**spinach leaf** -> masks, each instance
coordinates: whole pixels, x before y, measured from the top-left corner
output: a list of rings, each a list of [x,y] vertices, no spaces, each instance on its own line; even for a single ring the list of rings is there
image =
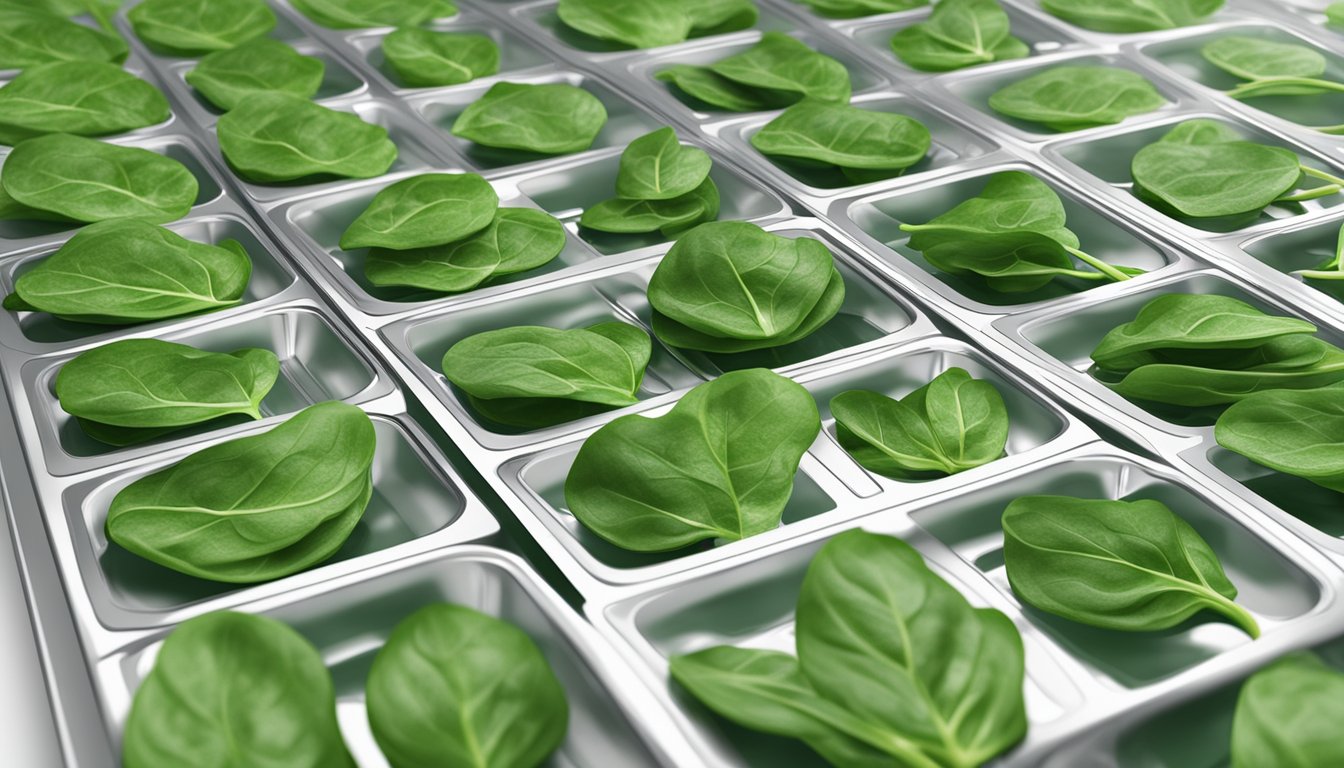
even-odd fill
[[[1026,57],[1031,51],[1024,42],[1011,36],[1010,19],[996,0],[939,0],[927,21],[909,26],[899,31],[891,40],[892,51],[908,66],[921,71],[948,71],[991,62]]]
[[[560,0],[555,10],[564,25],[595,38],[612,41],[633,48],[650,48],[682,42],[690,36],[696,20],[673,0]]]
[[[240,245],[228,240],[219,247],[189,241],[168,230],[140,220],[118,219],[86,226],[58,250],[16,278],[14,293],[5,302],[7,308],[15,308],[13,301],[21,302],[25,311],[41,311],[72,320],[106,324],[127,324],[160,319],[235,305],[241,300],[251,274],[251,263]]]
[[[833,257],[821,242],[811,238],[792,239],[768,233],[752,223],[734,222],[709,222],[690,231],[675,243],[653,272],[648,289],[649,302],[658,313],[700,332],[727,339],[760,340],[783,338],[799,327],[821,298],[834,270]]]
[[[1041,5],[1044,10],[1064,20],[1084,28],[1101,32],[1126,33],[1170,29],[1202,23],[1223,7],[1225,0],[1042,0]]]
[[[847,105],[803,101],[786,109],[752,136],[750,142],[758,150],[766,155],[830,164],[842,169],[869,169],[889,172],[893,175],[917,163],[926,156],[931,145],[931,134],[922,123],[904,115],[870,111]]]
[[[599,203],[586,209],[578,220],[582,227],[607,233],[632,234],[658,231],[666,237],[673,238],[703,222],[715,220],[719,210],[719,192],[711,178],[707,177],[700,185],[686,195],[666,200],[639,200],[616,197]]]
[[[1263,96],[1290,96],[1311,95],[1334,91],[1344,91],[1344,83],[1321,79],[1327,68],[1326,58],[1316,50],[1303,45],[1276,42],[1248,36],[1228,36],[1211,41],[1201,49],[1202,56],[1213,65],[1236,77],[1249,81],[1227,91],[1228,95],[1240,99]],[[1343,126],[1326,126],[1315,128],[1328,133],[1338,133],[1344,130]]]
[[[625,323],[609,322],[583,329],[561,330],[538,326],[517,326],[475,334],[459,341],[448,350],[442,361],[443,373],[457,387],[478,399],[523,398],[551,398],[575,400],[619,407],[634,404],[651,354],[651,342],[643,330]]]
[[[1333,27],[1344,27],[1344,2],[1336,2],[1328,5],[1324,10],[1327,20],[1327,25]]]
[[[1157,500],[1122,501],[1085,499],[1060,496],[1025,496],[1010,502],[1003,515],[1004,555],[1009,582],[1020,599],[1043,611],[1087,625],[1125,631],[1154,631],[1174,627],[1204,609],[1221,614],[1253,638],[1260,636],[1255,617],[1234,601],[1238,591],[1225,575],[1217,555],[1192,527]]]
[[[599,99],[580,87],[562,83],[536,85],[501,82],[496,84],[458,116],[451,129],[452,134],[484,146],[554,155],[582,151],[590,146],[607,120],[607,112]]]
[[[499,47],[494,40],[483,34],[446,33],[420,28],[400,28],[383,38],[382,49],[384,57],[403,84],[412,87],[434,87],[460,84],[498,72],[500,59]]]
[[[1344,493],[1344,386],[1337,384],[1321,388],[1305,390],[1271,390],[1254,394],[1234,404],[1218,417],[1214,437],[1221,446],[1277,471],[1304,478],[1329,489]]]
[[[372,249],[367,255],[364,270],[371,284],[382,286],[408,286],[449,293],[467,291],[492,278],[522,272],[540,267],[554,259],[565,247],[566,237],[563,225],[550,215],[533,209],[505,208],[498,210],[488,227],[463,239],[441,245],[409,250]]]
[[[373,27],[413,27],[434,19],[450,17],[458,13],[455,5],[449,0],[291,0],[291,5],[317,24],[336,29],[355,29]]]
[[[229,49],[207,54],[183,78],[206,99],[220,109],[226,111],[235,108],[251,95],[260,92],[282,92],[306,99],[313,97],[318,92],[324,78],[325,66],[321,59],[301,54],[286,44],[269,38],[258,38]]]
[[[0,143],[14,145],[27,138],[55,133],[95,136],[119,133],[160,123],[170,116],[168,101],[157,88],[112,64],[99,61],[76,60],[51,62],[27,68],[0,90]]]
[[[368,206],[340,237],[340,247],[347,250],[373,246],[402,250],[432,246],[459,240],[480,231],[490,224],[498,207],[498,197],[491,185],[475,173],[432,173],[403,179],[380,190]]]
[[[1150,112],[1163,106],[1167,102],[1153,85],[1142,75],[1127,69],[1103,66],[1057,66],[1013,83],[992,94],[988,101],[990,108],[1004,115],[1041,124],[1055,131],[1065,132],[1118,123],[1128,117]]]
[[[847,103],[851,92],[849,74],[843,64],[810,48],[799,40],[780,32],[765,32],[760,41],[748,49],[719,61],[708,68],[715,74],[747,87],[783,94],[792,102],[807,98],[828,102]]]
[[[830,403],[839,442],[853,458],[868,470],[897,479],[914,473],[931,472],[950,475],[994,461],[1003,455],[1010,425],[1004,400],[992,383],[972,378],[964,369],[952,367],[898,401],[873,391],[851,390],[834,397]]]
[[[436,768],[442,766],[540,766],[565,739],[568,725],[568,707],[564,690],[540,648],[526,633],[511,624],[463,606],[440,603],[422,608],[398,624],[374,659],[365,688],[369,723],[378,746],[395,768]]]
[[[93,29],[40,9],[20,5],[0,4],[0,69],[22,69],[54,61],[87,60],[119,63],[125,60],[129,51],[127,44],[117,34]]]
[[[669,551],[706,539],[736,540],[776,528],[792,491],[799,462],[821,429],[815,402],[804,387],[762,368],[732,372],[691,389],[665,416],[650,418],[633,414],[614,419],[588,438],[576,456],[565,483],[565,499],[573,515],[596,535],[624,549],[647,552]]]
[[[1308,768],[1344,764],[1344,743],[1337,738],[1337,725],[1344,712],[1344,675],[1312,653],[1299,651],[1284,656],[1252,675],[1241,688],[1232,724],[1231,749],[1231,768],[1253,768],[1271,765],[1281,768]]]
[[[182,622],[165,640],[150,672],[136,693],[124,731],[122,758],[125,768],[153,768],[170,765],[284,765],[293,768],[353,768],[354,764],[341,738],[332,679],[315,647],[284,623],[262,616],[220,610]]]
[[[261,416],[259,406],[279,375],[279,359],[269,350],[249,348],[226,354],[200,350],[189,346],[153,339],[131,339],[117,341],[83,352],[61,367],[53,386],[62,409],[73,416],[111,426],[143,428],[187,426],[231,414],[242,414],[258,420]]]
[[[137,36],[154,51],[181,56],[195,56],[226,50],[246,41],[266,35],[276,26],[276,17],[262,0],[144,0],[129,11],[127,16]]]
[[[715,712],[750,729],[801,739],[831,763],[840,766],[970,767],[985,763],[1020,740],[1026,732],[1023,643],[1011,621],[997,610],[973,608],[954,588],[931,571],[916,551],[897,538],[855,530],[836,535],[821,548],[807,569],[797,607],[795,628],[797,659],[784,653],[719,646],[670,659],[671,676]]]
[[[360,408],[331,400],[308,407],[270,431],[208,447],[167,468],[138,479],[118,492],[110,506],[105,527],[109,540],[146,559],[196,577],[229,583],[251,583],[272,580],[302,571],[329,558],[340,548],[362,516],[372,493],[371,473],[376,437],[371,420]]]
[[[808,6],[816,13],[831,18],[855,18],[864,16],[908,10],[929,4],[929,0],[796,0]]]
[[[8,196],[21,205],[74,221],[95,222],[113,219],[140,219],[151,222],[165,222],[177,219],[188,214],[198,198],[198,183],[194,175],[178,161],[146,149],[120,146],[60,133],[22,141],[8,156],[0,173],[0,183]],[[21,208],[14,215],[21,218],[29,218]]]
[[[232,168],[248,180],[261,183],[285,182],[316,176],[366,178],[385,174],[397,157],[397,148],[389,138],[386,128],[364,122],[358,115],[329,109],[294,95],[276,92],[259,92],[244,97],[238,105],[219,119],[217,129],[221,150]]]
[[[622,153],[616,186],[619,197],[647,200],[660,200],[674,198],[692,191],[707,178],[712,165],[709,155],[701,149],[681,145],[672,127],[664,127],[632,141]]]
[[[673,84],[678,89],[688,96],[712,109],[720,109],[737,112],[748,112],[764,110],[786,105],[789,99],[772,92],[766,92],[742,85],[718,74],[706,67],[690,65],[674,65],[661,70],[655,74],[655,79]]]

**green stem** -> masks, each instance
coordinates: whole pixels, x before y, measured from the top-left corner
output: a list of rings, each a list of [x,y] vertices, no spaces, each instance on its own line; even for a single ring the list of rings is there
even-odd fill
[[[1316,280],[1324,280],[1337,281],[1344,280],[1344,271],[1336,270],[1330,270],[1326,271],[1320,270],[1299,270],[1292,273],[1305,279]]]
[[[1301,169],[1304,174],[1311,177],[1326,181],[1332,184],[1344,187],[1344,178],[1339,177],[1324,171],[1305,165],[1300,165]]]
[[[1125,281],[1131,279],[1131,276],[1096,258],[1080,250],[1068,246],[1064,246],[1066,251],[1075,257],[1097,270],[1102,274],[1117,282]]]
[[[1260,637],[1261,631],[1256,620],[1250,612],[1235,602],[1215,593],[1217,599],[1213,608],[1228,618],[1237,626],[1247,633],[1253,640]]]
[[[1325,91],[1339,91],[1344,92],[1344,83],[1314,78],[1288,77],[1267,77],[1253,80],[1242,84],[1226,92],[1231,97],[1240,99],[1249,96],[1254,96],[1257,91],[1267,90],[1287,86],[1296,86],[1316,88]]]
[[[1329,135],[1344,135],[1344,124],[1328,126],[1307,126],[1309,129]]]
[[[1325,186],[1318,187],[1279,197],[1273,202],[1300,202],[1315,199],[1332,195],[1344,190],[1344,187],[1339,184],[1333,184]]]

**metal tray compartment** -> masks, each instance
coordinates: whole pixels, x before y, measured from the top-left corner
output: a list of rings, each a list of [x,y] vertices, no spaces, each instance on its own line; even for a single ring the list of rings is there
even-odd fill
[[[1305,280],[1291,273],[1300,270],[1318,269],[1334,258],[1340,234],[1341,220],[1315,222],[1309,226],[1287,231],[1270,233],[1241,244],[1240,250],[1265,265],[1281,273],[1294,282],[1296,291],[1315,295],[1332,308],[1344,311],[1344,282],[1336,281]]]

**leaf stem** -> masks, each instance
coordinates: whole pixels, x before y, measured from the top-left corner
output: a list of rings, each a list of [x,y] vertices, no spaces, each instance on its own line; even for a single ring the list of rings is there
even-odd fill
[[[1344,83],[1314,78],[1292,77],[1267,77],[1253,80],[1239,85],[1225,92],[1230,96],[1239,99],[1249,96],[1253,96],[1259,91],[1288,86],[1297,86],[1315,88],[1325,91],[1344,91]]]
[[[1066,251],[1083,262],[1096,269],[1101,273],[1117,283],[1131,279],[1131,276],[1100,260],[1080,250],[1068,246],[1064,246]]]
[[[1324,186],[1317,187],[1290,194],[1286,194],[1275,199],[1274,203],[1287,202],[1301,202],[1328,196],[1332,195],[1344,190],[1344,187],[1339,184],[1332,184]]]
[[[1304,174],[1311,177],[1326,181],[1334,185],[1344,187],[1344,178],[1339,177],[1329,173],[1304,164],[1301,164],[1301,169]]]
[[[1215,592],[1217,599],[1214,609],[1221,613],[1249,635],[1254,640],[1260,637],[1261,631],[1253,615],[1243,607],[1235,602]]]

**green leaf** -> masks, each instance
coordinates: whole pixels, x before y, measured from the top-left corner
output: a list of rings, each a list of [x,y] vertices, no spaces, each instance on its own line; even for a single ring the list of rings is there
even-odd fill
[[[267,34],[276,26],[276,17],[262,0],[144,0],[129,11],[127,16],[137,36],[148,46],[157,52],[180,56],[196,56],[229,49],[239,44]]]
[[[700,222],[705,219],[705,209],[703,200],[692,192],[670,200],[646,200],[614,198],[601,202],[585,210],[579,220],[581,227],[597,231],[620,234],[645,233],[657,231],[661,228]]]
[[[1064,20],[1084,28],[1100,32],[1125,33],[1170,29],[1202,23],[1223,7],[1225,0],[1042,0],[1041,5],[1044,10]]]
[[[740,339],[715,336],[687,326],[654,310],[652,327],[656,336],[666,345],[681,349],[689,349],[721,354],[734,354],[789,345],[806,338],[820,329],[833,319],[843,305],[845,296],[845,283],[839,271],[833,268],[825,289],[821,297],[796,329],[786,335],[764,339]]]
[[[20,204],[71,220],[85,222],[135,218],[151,222],[172,221],[188,214],[198,198],[198,183],[194,175],[178,161],[149,150],[115,145],[60,133],[23,141],[10,152],[0,173],[0,181],[8,196]]]
[[[211,446],[126,486],[113,498],[106,521],[107,538],[133,553],[164,566],[200,578],[233,583],[266,582],[302,571],[329,558],[340,548],[362,516],[372,492],[371,470],[376,438],[371,420],[361,409],[332,400],[309,407],[268,432]]]
[[[25,139],[46,134],[61,133],[89,136],[114,134],[158,124],[168,119],[170,112],[167,100],[157,88],[112,64],[99,61],[76,60],[51,62],[27,68],[0,90],[0,143],[15,145]]]
[[[1010,502],[1003,515],[1004,553],[1009,581],[1019,598],[1043,611],[1091,626],[1127,631],[1156,631],[1176,626],[1204,609],[1223,615],[1254,638],[1260,631],[1252,615],[1233,601],[1238,592],[1224,573],[1217,555],[1190,525],[1157,500],[1122,501],[1083,499],[1060,496],[1026,496]]]
[[[596,38],[613,41],[634,48],[649,48],[680,43],[688,38],[694,25],[693,17],[676,2],[669,0],[560,0],[555,10],[561,21],[568,27]]]
[[[1003,399],[992,383],[974,379],[963,369],[953,367],[899,401],[872,391],[854,390],[841,393],[829,402],[839,442],[862,466],[879,474],[900,478],[915,472],[953,474],[994,461],[1003,455],[1009,431],[1009,419]]]
[[[467,238],[442,245],[410,250],[372,249],[367,255],[364,268],[366,276],[372,284],[382,286],[408,286],[450,293],[470,290],[491,278],[522,272],[540,267],[554,259],[565,247],[566,237],[563,225],[553,217],[541,211],[519,208],[502,208],[497,211],[489,226]]]
[[[700,201],[702,212],[698,217],[687,221],[667,222],[660,225],[658,229],[661,235],[666,238],[675,239],[703,223],[716,220],[720,210],[720,196],[718,188],[711,177],[707,177],[700,185],[686,196]]]
[[[701,149],[681,145],[672,127],[665,127],[633,140],[622,153],[616,186],[617,195],[621,197],[644,200],[663,200],[678,197],[691,192],[705,181],[713,163],[708,154]]]
[[[1212,64],[1234,76],[1247,80],[1276,77],[1312,78],[1324,75],[1328,62],[1323,55],[1311,48],[1301,45],[1275,42],[1252,37],[1235,35],[1217,38],[1201,47],[1201,55]]]
[[[1242,686],[1232,723],[1231,768],[1257,768],[1271,765],[1277,768],[1317,768],[1344,763],[1344,742],[1339,741],[1337,725],[1344,713],[1344,675],[1312,653],[1300,651],[1284,656],[1254,674]]]
[[[660,70],[654,77],[659,80],[670,83],[690,97],[713,108],[737,112],[749,112],[770,109],[790,103],[795,99],[770,91],[763,91],[739,84],[728,78],[717,74],[708,67],[678,64]]]
[[[125,768],[154,768],[171,765],[283,765],[295,768],[353,768],[354,764],[343,742],[338,723],[332,679],[315,647],[286,625],[267,617],[220,611],[186,620],[167,637],[154,661],[154,667],[136,692],[125,727],[122,760]]]
[[[815,403],[806,389],[765,369],[731,372],[691,390],[665,415],[654,419],[630,414],[608,423],[586,440],[574,461],[565,483],[565,499],[573,515],[595,534],[617,546],[634,551],[653,552],[673,550],[706,539],[738,540],[777,527],[792,490],[799,462],[820,431],[820,422]]]
[[[241,300],[252,270],[249,258],[230,249],[189,241],[168,230],[137,219],[119,219],[86,226],[52,255],[42,260],[15,280],[16,297],[31,311],[43,311],[65,318],[97,323],[124,324],[168,318],[237,304]]]
[[[321,25],[336,29],[354,29],[374,27],[414,27],[434,19],[450,17],[458,13],[451,0],[291,0],[291,5],[313,21]]]
[[[908,10],[929,4],[929,0],[796,0],[808,6],[816,13],[831,18],[853,18]]]
[[[227,111],[236,107],[248,97],[258,92],[280,92],[306,99],[313,97],[318,92],[324,78],[325,66],[321,59],[301,54],[286,44],[269,38],[258,38],[226,50],[214,52],[202,58],[196,66],[185,74],[184,79],[205,98],[221,110]]]
[[[1329,5],[1325,8],[1325,12],[1328,26],[1337,27],[1344,27],[1344,3],[1336,2]]]
[[[692,20],[692,36],[725,34],[749,28],[757,22],[759,14],[753,0],[667,0],[679,5]]]
[[[420,28],[400,28],[383,38],[382,49],[384,57],[404,86],[413,87],[434,87],[460,84],[497,73],[499,69],[500,51],[494,40],[483,34],[449,33]]]
[[[456,118],[451,133],[484,146],[554,155],[582,151],[590,146],[606,122],[607,113],[600,100],[582,88],[564,83],[535,85],[501,82],[494,85]]]
[[[1057,240],[1043,233],[1020,230],[993,234],[965,233],[952,240],[940,243],[923,251],[924,259],[938,270],[958,276],[979,276],[991,289],[1004,293],[1022,293],[1038,290],[1060,276],[1084,278],[1102,278],[1102,273],[1088,273],[1076,269],[1069,251]]]
[[[1026,44],[1010,36],[1010,20],[996,0],[942,0],[935,5],[929,20],[903,28],[891,40],[892,51],[908,66],[921,71],[948,71],[996,61],[1024,57],[1030,53]]]
[[[517,326],[475,334],[459,341],[448,350],[442,361],[443,373],[454,385],[476,398],[553,398],[575,400],[619,407],[634,404],[651,354],[651,341],[642,330],[624,323],[603,323],[586,329],[561,330],[538,326]]]
[[[1108,384],[1117,392],[1128,398],[1195,407],[1232,403],[1265,390],[1280,389],[1308,389],[1327,385],[1344,380],[1344,351],[1319,340],[1309,337],[1303,340],[1312,352],[1305,363],[1299,354],[1283,362],[1276,361],[1242,370],[1226,370],[1221,366],[1188,365],[1165,363],[1144,365],[1128,373],[1120,381]],[[1280,346],[1279,342],[1272,342],[1256,352]]]
[[[364,122],[358,115],[325,108],[295,95],[273,92],[262,92],[246,96],[236,107],[218,120],[217,129],[221,150],[232,168],[248,180],[261,183],[285,182],[316,176],[366,178],[385,174],[397,157],[397,148],[389,138],[386,128]]]
[[[1179,123],[1168,131],[1158,142],[1170,144],[1198,146],[1243,141],[1244,137],[1235,129],[1221,121],[1205,118],[1197,118]]]
[[[1166,104],[1165,99],[1145,77],[1128,69],[1103,66],[1057,66],[1010,84],[991,95],[988,102],[992,109],[1007,116],[1038,123],[1056,131],[1070,131],[1118,123],[1128,117],[1151,112]]]
[[[1317,389],[1301,390],[1273,390],[1257,393],[1234,404],[1218,417],[1214,437],[1221,446],[1277,471],[1304,478],[1329,489],[1344,493],[1344,386],[1334,385]]]
[[[853,106],[805,101],[788,108],[753,135],[749,142],[763,154],[821,162],[844,168],[873,169],[896,171],[910,167],[925,157],[931,145],[931,134],[922,123],[904,115],[865,110]]]
[[[373,660],[366,685],[368,721],[382,754],[397,768],[438,768],[442,766],[478,766],[482,768],[540,766],[565,739],[569,720],[565,691],[539,647],[525,632],[508,623],[463,606],[438,603],[422,608],[398,624]]]
[[[73,416],[113,426],[142,428],[186,426],[234,413],[261,419],[260,404],[275,382],[280,369],[276,355],[268,350],[249,348],[226,354],[200,350],[189,346],[153,339],[120,340],[83,352],[60,368],[54,388],[62,409]]]
[[[809,98],[827,102],[848,103],[851,92],[848,70],[838,61],[815,51],[797,39],[780,32],[766,32],[756,44],[746,50],[718,61],[709,67],[714,73],[744,86],[790,94],[793,101]]]
[[[928,251],[941,245],[954,243],[971,235],[989,235],[1022,232],[1039,233],[1070,247],[1079,247],[1078,237],[1066,227],[1066,213],[1061,199],[1048,184],[1030,173],[1019,171],[1006,171],[994,174],[978,196],[965,200],[953,208],[923,224],[903,224],[901,230],[912,233],[909,244],[913,250]]]
[[[114,34],[93,29],[39,9],[20,5],[0,4],[0,69],[22,69],[57,61],[86,60],[119,63],[126,59],[129,49],[124,40]]]
[[[1259,211],[1298,186],[1302,175],[1300,160],[1291,150],[1238,140],[1208,143],[1212,135],[1200,128],[1198,135],[1201,143],[1182,143],[1178,141],[1158,141],[1142,148],[1132,159],[1131,172],[1141,197],[1154,200],[1182,215],[1199,218],[1230,216]]]
[[[463,239],[489,226],[498,207],[498,197],[491,185],[476,173],[429,173],[403,179],[380,190],[367,207],[347,228],[340,238],[340,248],[347,250],[368,247],[378,247],[403,250],[440,245]]]

